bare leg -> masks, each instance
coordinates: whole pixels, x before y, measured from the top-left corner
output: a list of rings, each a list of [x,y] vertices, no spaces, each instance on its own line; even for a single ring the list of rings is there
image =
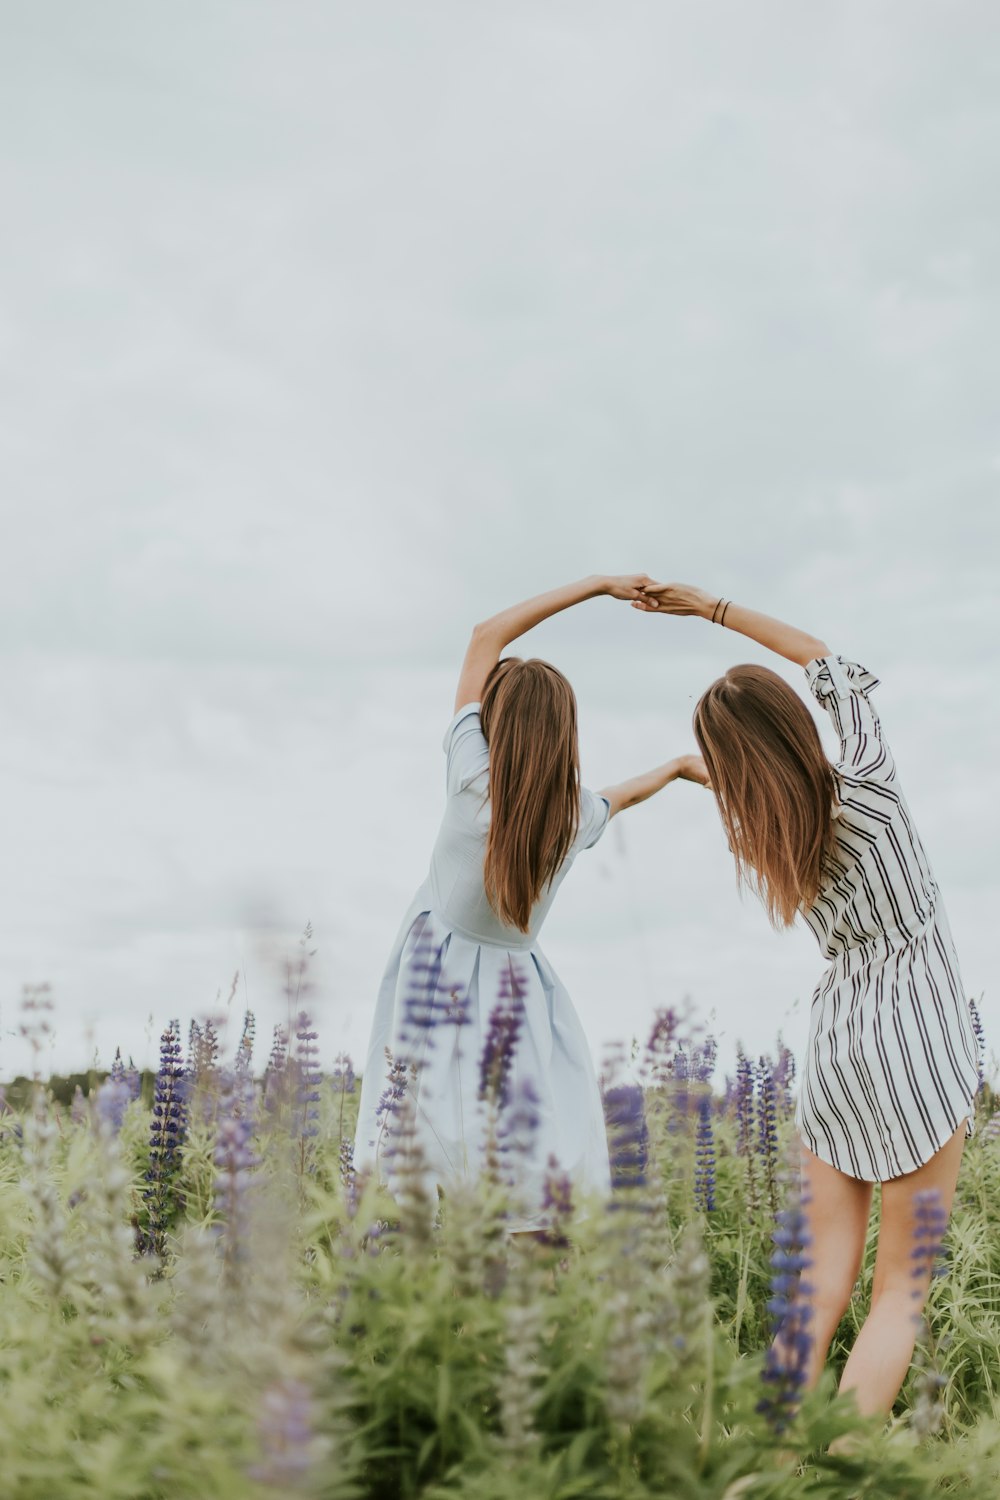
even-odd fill
[[[806,1388],[813,1388],[821,1376],[833,1336],[850,1300],[862,1261],[874,1185],[846,1175],[818,1158],[802,1145],[802,1177],[805,1201],[804,1206],[811,1242],[807,1252],[812,1264],[803,1273],[803,1283],[809,1287],[808,1301],[812,1309],[811,1331],[813,1340],[806,1380]]]
[[[945,1145],[922,1168],[883,1184],[881,1217],[870,1313],[856,1340],[841,1379],[841,1392],[853,1391],[862,1415],[889,1414],[911,1363],[919,1317],[929,1288],[929,1275],[914,1277],[913,1251],[915,1223],[913,1203],[915,1194],[936,1189],[945,1214],[950,1213],[966,1134],[964,1121]]]

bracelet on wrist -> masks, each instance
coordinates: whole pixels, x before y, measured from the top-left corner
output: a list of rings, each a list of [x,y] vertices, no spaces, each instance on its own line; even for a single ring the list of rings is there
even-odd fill
[[[716,624],[717,623],[717,614],[721,605],[723,604],[723,599],[721,595],[713,609],[711,617],[711,623]]]

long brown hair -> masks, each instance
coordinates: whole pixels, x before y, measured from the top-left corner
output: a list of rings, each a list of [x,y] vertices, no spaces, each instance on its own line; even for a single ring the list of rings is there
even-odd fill
[[[580,795],[576,699],[568,680],[554,667],[540,659],[505,658],[492,670],[484,688],[481,705],[482,730],[489,745],[489,790],[491,817],[484,861],[484,883],[489,902],[501,921],[527,932],[532,908],[568,854],[578,828]]]
[[[798,912],[812,907],[819,892],[824,854],[830,838],[835,790],[834,770],[823,751],[817,727],[802,700],[780,676],[761,665],[736,665],[709,687],[696,706],[693,722],[695,735],[707,767],[740,879],[759,893],[774,926],[790,926]]]

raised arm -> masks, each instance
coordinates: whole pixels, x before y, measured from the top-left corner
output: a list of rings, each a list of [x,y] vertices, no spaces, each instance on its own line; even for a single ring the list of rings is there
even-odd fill
[[[829,655],[829,648],[822,640],[797,628],[697,587],[678,583],[648,583],[640,597],[632,601],[634,607],[649,612],[670,615],[698,615],[725,628],[742,634],[789,660],[804,667],[811,661]]]
[[[646,800],[677,778],[696,782],[705,787],[710,786],[707,768],[701,756],[691,754],[675,758],[661,766],[614,786],[602,789],[599,794],[610,803],[610,818],[619,812]]]
[[[617,576],[594,575],[519,603],[474,626],[461,671],[455,702],[455,710],[480,700],[484,684],[506,646],[549,617],[585,600],[603,595],[631,601],[641,599],[643,587],[650,582],[646,574]]]

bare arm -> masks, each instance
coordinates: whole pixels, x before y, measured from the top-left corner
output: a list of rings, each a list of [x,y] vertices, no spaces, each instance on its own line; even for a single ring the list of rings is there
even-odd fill
[[[641,597],[632,601],[634,607],[649,612],[673,615],[698,615],[721,624],[726,628],[744,635],[787,659],[804,667],[812,660],[829,654],[829,648],[822,640],[795,627],[696,587],[679,583],[663,584],[648,583]]]
[[[456,695],[455,710],[480,700],[485,682],[506,646],[551,616],[585,600],[602,595],[633,601],[641,597],[643,587],[651,580],[644,574],[617,576],[594,575],[519,603],[474,626],[462,667]]]
[[[710,784],[707,769],[701,756],[687,755],[675,758],[661,766],[632,778],[615,786],[602,789],[600,793],[610,804],[610,818],[619,812],[646,800],[676,779],[690,780],[708,788]]]

